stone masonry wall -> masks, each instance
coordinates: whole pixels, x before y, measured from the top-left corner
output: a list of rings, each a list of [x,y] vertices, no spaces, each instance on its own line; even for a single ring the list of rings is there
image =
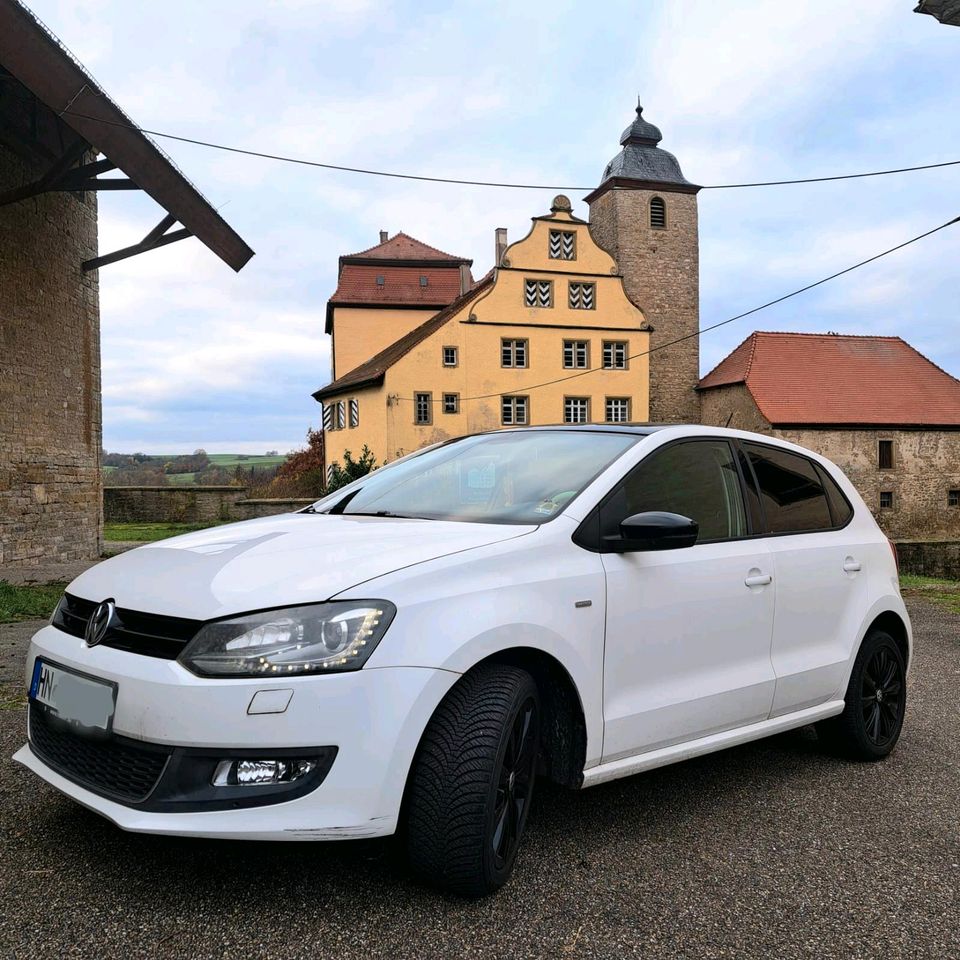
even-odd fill
[[[650,341],[650,422],[699,422],[699,399],[695,391],[699,378],[699,341],[697,335],[665,349],[657,349],[663,343],[697,332],[699,327],[699,259],[697,198],[695,194],[616,188],[606,192],[592,203],[590,209],[591,232],[597,242],[614,257],[623,276],[626,293],[643,311],[653,330]],[[667,224],[665,230],[650,227],[649,204],[653,196],[662,197],[666,204]]]
[[[97,272],[82,274],[80,262],[97,254],[97,211],[95,194],[51,193],[0,207],[0,580],[5,565],[88,559],[99,556],[101,533],[100,496],[101,407],[100,400],[100,334]],[[30,165],[0,145],[0,191],[34,181],[46,171],[42,165]]]
[[[310,504],[314,499],[247,499],[246,487],[226,486],[179,485],[175,486],[107,487],[103,491],[105,521],[113,523],[203,523],[217,521],[236,521],[296,511]]]
[[[960,506],[949,506],[949,491],[960,491],[960,431],[933,430],[841,429],[775,429],[763,418],[745,386],[735,385],[702,392],[702,423],[725,426],[732,412],[731,427],[771,434],[806,447],[826,457],[843,469],[877,519],[884,532],[897,541],[919,540],[960,541]],[[878,469],[878,441],[893,440],[893,469]],[[893,493],[893,507],[881,509],[879,503],[881,491]]]

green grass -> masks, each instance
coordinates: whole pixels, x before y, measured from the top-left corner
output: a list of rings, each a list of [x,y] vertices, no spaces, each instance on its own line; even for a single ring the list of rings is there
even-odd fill
[[[109,541],[125,541],[152,542],[218,525],[224,521],[214,521],[214,522],[194,524],[182,523],[104,523],[104,540]]]
[[[60,583],[20,586],[11,585],[5,581],[0,581],[0,623],[12,623],[29,620],[48,619],[51,615],[64,590],[65,584]]]
[[[900,580],[903,593],[908,597],[920,597],[933,601],[955,613],[960,613],[960,582],[952,580],[941,579],[907,574],[902,574]]]

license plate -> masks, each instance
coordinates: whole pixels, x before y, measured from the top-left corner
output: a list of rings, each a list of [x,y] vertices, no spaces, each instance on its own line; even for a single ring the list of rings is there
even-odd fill
[[[114,712],[117,688],[115,683],[84,675],[38,658],[35,664],[29,695],[31,700],[44,706],[53,716],[78,727],[93,731],[110,731]]]

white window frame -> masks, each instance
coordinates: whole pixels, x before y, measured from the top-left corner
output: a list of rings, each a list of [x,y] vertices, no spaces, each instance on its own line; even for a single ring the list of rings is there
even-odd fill
[[[414,425],[428,425],[432,424],[432,393],[424,391],[416,391],[414,394]]]
[[[589,340],[564,340],[562,360],[564,369],[589,369]]]
[[[501,395],[501,422],[503,426],[529,425],[529,397],[525,395]]]
[[[446,367],[454,367],[458,366],[458,348],[453,345],[444,345],[442,348],[442,365]],[[452,359],[448,359],[448,351],[452,352]]]
[[[605,422],[610,423],[626,423],[630,422],[631,412],[631,398],[627,397],[605,397]],[[617,409],[624,414],[622,417],[618,415],[611,416],[611,411]],[[616,408],[612,405],[617,405]]]
[[[563,402],[563,422],[571,424],[590,423],[590,398],[579,396],[565,396]]]
[[[441,407],[443,414],[455,414],[459,413],[460,407],[460,397],[459,393],[454,393],[448,392],[442,394],[442,407]],[[448,408],[448,402],[452,397],[452,408]]]
[[[629,366],[629,347],[627,341],[613,340],[604,340],[602,347],[602,367],[606,370],[626,370]],[[622,351],[622,363],[616,363],[617,358],[616,355],[618,351]]]
[[[501,338],[501,367],[506,368],[526,369],[528,365],[528,340],[524,338]],[[522,358],[522,362],[517,361]]]

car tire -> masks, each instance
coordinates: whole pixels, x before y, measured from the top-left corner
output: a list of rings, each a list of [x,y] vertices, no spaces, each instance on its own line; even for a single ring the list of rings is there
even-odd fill
[[[817,724],[818,737],[835,752],[853,760],[874,761],[885,758],[895,747],[901,732],[907,699],[906,666],[900,647],[891,635],[881,630],[873,630],[865,637],[854,664],[845,697],[845,709],[841,714]]]
[[[465,896],[477,897],[492,893],[503,885],[510,876],[529,811],[539,754],[540,702],[536,684],[528,673],[510,665],[490,664],[476,668],[461,679],[442,702],[427,727],[412,767],[407,800],[406,837],[409,860],[416,875],[428,884]]]

